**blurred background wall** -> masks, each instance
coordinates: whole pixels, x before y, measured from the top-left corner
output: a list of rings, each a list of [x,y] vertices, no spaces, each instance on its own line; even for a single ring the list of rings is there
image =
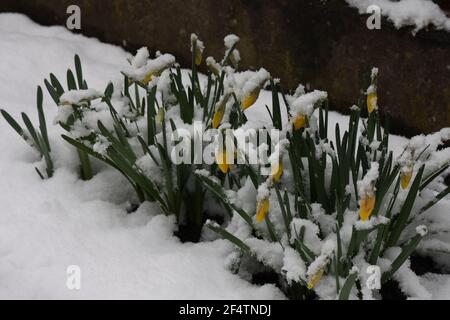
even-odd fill
[[[212,55],[219,59],[223,56],[223,37],[230,33],[236,33],[242,39],[238,46],[242,57],[241,68],[257,68],[264,66],[275,77],[280,77],[285,89],[294,89],[299,83],[308,84],[311,88],[329,91],[333,108],[345,113],[361,97],[361,90],[367,88],[371,69],[374,65],[380,69],[379,84],[379,103],[384,114],[389,113],[393,121],[393,132],[406,135],[435,131],[450,124],[450,33],[432,30],[419,32],[415,37],[408,28],[397,30],[387,21],[383,21],[381,30],[368,30],[366,26],[367,16],[361,16],[342,0],[240,0],[221,1],[215,0],[0,0],[0,12],[22,12],[43,25],[65,25],[68,15],[65,11],[69,5],[75,4],[81,7],[81,33],[98,38],[103,41],[118,44],[130,51],[145,45],[150,49],[173,53],[183,66],[190,63],[189,37],[192,32],[197,33],[206,45],[205,55]],[[443,1],[443,9],[450,10],[448,2]]]

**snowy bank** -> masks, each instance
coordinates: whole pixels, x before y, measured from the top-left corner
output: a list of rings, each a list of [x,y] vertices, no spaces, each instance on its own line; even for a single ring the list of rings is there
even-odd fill
[[[227,271],[224,261],[232,246],[223,240],[196,244],[183,244],[173,235],[174,221],[163,216],[152,217],[147,206],[131,215],[127,214],[127,199],[132,191],[120,175],[106,168],[89,182],[78,180],[73,149],[58,137],[61,133],[58,126],[49,125],[49,132],[56,169],[55,177],[43,182],[33,170],[38,159],[10,128],[3,118],[0,122],[0,173],[2,177],[0,188],[0,298],[63,299],[119,299],[263,299],[284,298],[274,286],[254,286]],[[92,87],[103,88],[109,79],[120,79],[121,75],[117,73],[126,63],[127,53],[117,47],[71,33],[61,27],[40,27],[24,16],[13,14],[0,14],[0,21],[0,99],[0,105],[16,117],[25,110],[35,119],[35,89],[52,70],[58,78],[64,78],[67,66],[71,64],[75,53],[79,54],[85,66],[85,75]],[[67,269],[71,264],[81,267],[81,290],[69,290],[66,285]],[[56,109],[47,93],[44,94],[44,108],[49,121],[56,116]]]

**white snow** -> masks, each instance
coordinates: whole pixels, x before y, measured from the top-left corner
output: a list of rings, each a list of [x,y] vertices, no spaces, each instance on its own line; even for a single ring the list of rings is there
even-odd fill
[[[234,34],[228,34],[224,39],[224,43],[226,48],[229,49],[231,48],[240,40],[239,37]]]
[[[381,10],[381,14],[389,19],[395,26],[398,29],[404,26],[414,26],[414,33],[429,26],[433,26],[437,29],[442,29],[450,32],[450,18],[440,9],[438,5],[429,0],[401,0],[397,1],[389,0],[345,0],[350,6],[358,9],[360,14],[366,14],[369,7],[374,5],[379,7]]]
[[[300,282],[301,280],[306,281],[306,267],[304,262],[301,258],[298,252],[289,246],[285,248],[284,253],[283,264],[282,271],[286,273],[286,278],[289,284],[293,282]]]
[[[376,162],[372,162],[370,168],[366,174],[363,179],[357,182],[358,189],[358,193],[360,197],[371,196],[373,196],[374,192],[374,185],[379,175],[379,164]]]
[[[294,117],[300,114],[310,117],[314,110],[314,108],[318,102],[327,98],[327,93],[323,91],[315,90],[315,91],[305,94],[299,96],[291,105],[291,115]]]
[[[102,93],[95,89],[89,88],[91,89],[81,90],[74,90],[66,91],[60,98],[60,104],[63,105],[74,105],[79,104],[83,102],[87,102],[92,100],[97,99],[103,95]]]
[[[129,77],[134,80],[139,81],[143,80],[147,75],[151,74],[156,75],[169,66],[175,63],[175,57],[170,54],[161,54],[157,56],[153,59],[148,59],[146,54],[144,49],[144,53],[138,52],[136,56],[132,60],[132,64],[124,68],[123,72]],[[148,60],[144,62],[144,58]]]
[[[242,97],[249,94],[255,90],[256,89],[263,87],[264,83],[270,78],[270,73],[266,70],[263,67],[256,72],[253,73],[245,83],[245,84],[242,90]]]

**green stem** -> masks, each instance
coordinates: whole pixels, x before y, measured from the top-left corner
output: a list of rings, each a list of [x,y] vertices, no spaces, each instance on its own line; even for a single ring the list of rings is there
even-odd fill
[[[88,154],[84,151],[77,149],[78,154],[80,161],[80,166],[81,178],[86,181],[91,179],[93,177],[92,170]]]

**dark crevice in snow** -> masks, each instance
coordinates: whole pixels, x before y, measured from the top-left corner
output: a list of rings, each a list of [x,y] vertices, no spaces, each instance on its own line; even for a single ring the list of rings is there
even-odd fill
[[[401,290],[397,281],[393,280],[388,280],[382,287],[380,291],[383,300],[406,300],[407,297],[404,294]]]
[[[443,270],[441,269],[431,257],[427,256],[421,256],[417,254],[413,254],[410,258],[411,262],[411,270],[413,270],[416,274],[420,276],[425,274],[427,273],[444,274]]]

